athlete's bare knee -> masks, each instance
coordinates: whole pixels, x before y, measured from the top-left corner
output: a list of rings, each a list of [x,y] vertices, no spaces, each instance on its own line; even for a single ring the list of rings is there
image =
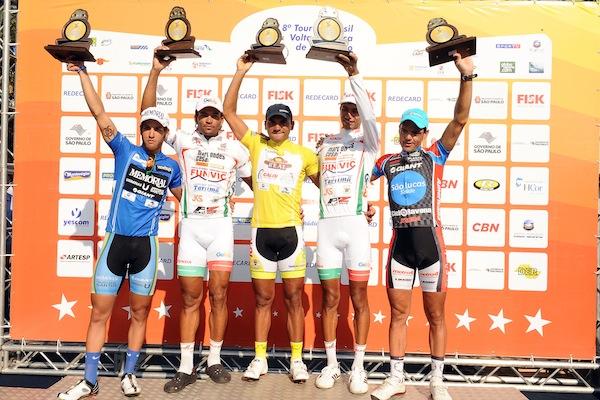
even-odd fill
[[[225,306],[227,301],[227,291],[226,287],[219,286],[219,287],[212,288],[209,292],[209,298],[211,309],[221,308]]]
[[[193,293],[195,292],[182,291],[182,304],[183,308],[188,310],[198,308],[200,305],[202,297],[202,292],[197,293],[199,292]]]
[[[444,310],[442,309],[436,310],[438,309],[434,310],[427,310],[426,312],[426,316],[429,323],[432,328],[436,328],[444,326],[445,322],[445,317]]]
[[[327,288],[323,287],[323,309],[337,309],[339,305],[340,299],[340,291],[338,287],[334,288]]]
[[[410,311],[408,307],[398,306],[392,306],[391,311],[391,318],[392,322],[397,323],[403,323],[405,324],[408,318],[409,314]]]
[[[255,295],[256,299],[256,307],[259,308],[270,308],[274,300],[274,293],[270,291],[257,291]]]
[[[137,322],[142,322],[146,321],[147,318],[150,310],[150,304],[146,305],[147,304],[141,304],[139,305],[131,305],[130,308],[131,314],[131,318]]]
[[[93,324],[105,324],[109,318],[111,314],[110,310],[100,310],[97,308],[92,308],[91,316],[90,319],[90,323]]]

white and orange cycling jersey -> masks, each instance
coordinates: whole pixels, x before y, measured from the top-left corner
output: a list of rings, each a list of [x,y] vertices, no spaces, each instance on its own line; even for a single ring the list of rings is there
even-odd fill
[[[378,156],[379,148],[379,137],[376,124],[376,118],[362,80],[359,75],[353,75],[349,79],[361,120],[361,127],[355,130],[341,129],[340,133],[326,137],[317,151],[320,165],[320,219],[326,218],[355,215],[361,215],[367,209],[366,192],[373,166]]]
[[[169,133],[165,141],[177,151],[183,176],[184,189],[181,201],[181,209],[184,218],[215,218],[232,216],[229,201],[233,193],[237,170],[240,177],[251,177],[251,170],[248,151],[238,140],[228,138],[225,132],[221,131],[218,135],[208,138],[196,131],[192,133],[177,130]]]

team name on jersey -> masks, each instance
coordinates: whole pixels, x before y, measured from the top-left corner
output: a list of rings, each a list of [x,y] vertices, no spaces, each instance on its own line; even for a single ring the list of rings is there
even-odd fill
[[[214,159],[225,160],[225,156],[223,154],[211,152],[206,152],[199,150],[197,153],[195,160],[197,162],[207,162],[211,159]]]
[[[152,185],[158,188],[163,189],[167,187],[167,179],[159,176],[154,175],[150,175],[136,169],[131,168],[129,172],[128,176]]]
[[[402,165],[395,166],[391,166],[389,170],[391,174],[398,172],[405,171],[403,170],[417,169],[421,168],[422,164],[422,162],[417,162],[419,163],[413,163]]]

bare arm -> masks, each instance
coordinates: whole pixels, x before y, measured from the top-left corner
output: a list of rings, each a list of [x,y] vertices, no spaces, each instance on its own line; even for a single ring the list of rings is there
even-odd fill
[[[153,60],[153,64],[149,74],[147,83],[145,88],[143,94],[141,105],[141,111],[142,111],[149,107],[156,107],[156,94],[158,78],[162,70],[168,66],[174,59],[173,57],[167,61],[160,59],[156,56],[156,50],[160,50],[169,49],[165,46],[160,46],[155,49]]]
[[[66,64],[69,71],[78,73],[80,78],[85,100],[92,115],[96,120],[101,132],[102,136],[106,143],[108,143],[114,138],[117,133],[117,129],[112,121],[106,113],[103,105],[98,94],[97,93],[85,68],[83,62],[75,62]]]
[[[240,87],[243,79],[248,70],[249,70],[254,63],[246,55],[242,55],[237,62],[237,68],[224,99],[223,107],[224,111],[223,112],[225,119],[232,130],[237,139],[240,141],[248,130],[248,128],[244,121],[237,115],[237,103]]]
[[[472,96],[472,89],[473,83],[471,79],[466,81],[461,79],[459,93],[455,106],[453,119],[446,128],[440,140],[446,150],[451,151],[455,145],[462,131],[468,120]],[[463,59],[458,52],[454,56],[455,65],[462,76],[473,75],[473,63],[471,58],[469,57]]]
[[[315,173],[317,174],[310,175],[308,176],[315,185],[316,187],[320,188],[320,180],[319,173]]]
[[[171,188],[170,190],[174,197],[180,202],[181,202],[182,194],[182,188],[181,186],[176,188]]]

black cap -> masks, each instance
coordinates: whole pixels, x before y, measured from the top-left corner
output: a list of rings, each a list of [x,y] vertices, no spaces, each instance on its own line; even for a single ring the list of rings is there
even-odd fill
[[[287,105],[283,104],[274,104],[270,106],[269,106],[267,110],[265,115],[265,119],[268,120],[274,116],[279,116],[284,117],[287,121],[292,121],[292,113],[290,109]]]

